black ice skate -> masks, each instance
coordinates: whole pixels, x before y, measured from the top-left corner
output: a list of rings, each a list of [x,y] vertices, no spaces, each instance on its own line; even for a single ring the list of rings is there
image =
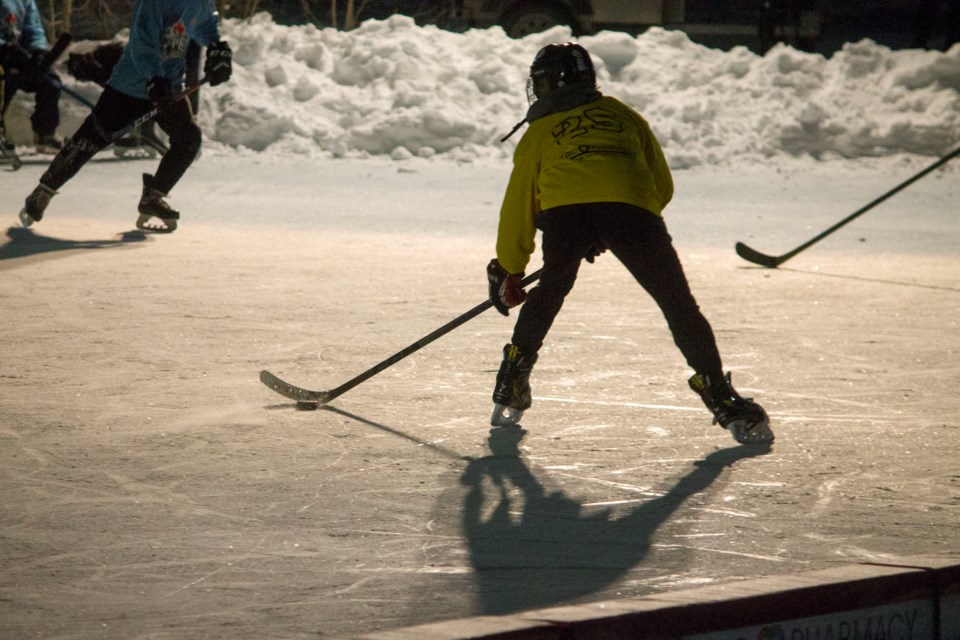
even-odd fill
[[[771,444],[774,440],[774,435],[769,426],[769,419],[763,408],[751,399],[741,397],[731,385],[731,374],[727,373],[721,380],[714,381],[705,375],[696,374],[689,379],[689,386],[699,394],[707,407],[714,415],[714,424],[718,423],[724,428],[729,430],[736,441],[742,444]]]
[[[168,195],[152,188],[153,176],[145,173],[143,177],[143,193],[138,208],[140,215],[136,223],[136,227],[143,230],[166,233],[174,231],[177,227],[180,214],[169,206],[164,199]],[[152,218],[157,218],[163,226],[150,222]]]
[[[19,214],[19,218],[24,228],[26,228],[39,221],[43,218],[44,212],[51,200],[51,198],[59,192],[40,182],[37,187],[27,197],[24,205]]]
[[[532,398],[529,383],[529,376],[538,355],[526,356],[517,345],[507,344],[504,348],[503,360],[497,375],[493,397],[495,406],[491,419],[491,426],[514,426],[518,424],[525,410],[531,406]]]

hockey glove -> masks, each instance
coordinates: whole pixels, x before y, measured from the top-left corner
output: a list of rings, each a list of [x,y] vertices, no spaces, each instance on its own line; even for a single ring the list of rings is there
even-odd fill
[[[174,96],[171,82],[168,78],[161,76],[155,76],[147,83],[147,92],[150,99],[153,103],[159,107],[164,108],[172,103]]]
[[[232,51],[228,43],[224,41],[210,44],[207,50],[204,72],[209,80],[211,86],[216,86],[230,79],[232,72]]]
[[[495,308],[504,316],[508,316],[510,308],[517,306],[525,300],[527,293],[523,290],[521,282],[524,274],[509,274],[499,263],[497,259],[492,259],[487,267],[487,274],[489,286],[489,297]]]
[[[605,243],[601,240],[597,240],[596,243],[589,248],[584,256],[587,262],[592,264],[598,256],[607,250]]]
[[[43,79],[46,71],[46,66],[45,64],[48,53],[47,49],[36,49],[31,52],[26,64],[22,72],[23,75],[28,77],[34,81],[39,81]]]

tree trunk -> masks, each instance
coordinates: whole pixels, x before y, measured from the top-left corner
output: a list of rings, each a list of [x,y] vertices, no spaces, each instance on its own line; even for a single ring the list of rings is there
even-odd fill
[[[344,21],[344,31],[350,31],[356,27],[356,22],[354,8],[354,0],[347,0]]]
[[[70,33],[72,29],[73,0],[64,0],[62,11],[62,33]]]

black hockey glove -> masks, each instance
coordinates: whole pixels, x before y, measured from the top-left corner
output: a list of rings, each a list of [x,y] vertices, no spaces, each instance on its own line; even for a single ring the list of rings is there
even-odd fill
[[[165,108],[173,102],[174,95],[170,79],[162,76],[154,76],[147,84],[147,92],[150,99],[154,104],[161,108]]]
[[[509,274],[499,263],[497,259],[492,259],[487,267],[487,273],[489,288],[489,297],[495,308],[504,316],[508,316],[510,308],[515,307],[522,303],[527,295],[522,286],[523,273],[517,274]]]
[[[209,81],[211,86],[216,86],[230,79],[232,72],[232,51],[228,43],[224,41],[210,44],[207,50],[204,72]]]
[[[15,27],[15,23],[11,22],[6,19],[0,18],[0,45],[12,45],[19,39],[19,35]]]
[[[23,75],[27,76],[37,81],[43,78],[47,69],[45,64],[48,53],[47,49],[36,49],[31,52],[28,60],[23,71]]]

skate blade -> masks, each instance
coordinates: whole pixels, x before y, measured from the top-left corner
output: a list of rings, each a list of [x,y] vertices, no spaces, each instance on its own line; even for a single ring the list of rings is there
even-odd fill
[[[774,442],[775,437],[769,425],[769,419],[766,416],[762,421],[754,423],[746,421],[736,421],[732,422],[726,427],[737,442],[741,444],[756,445],[768,445]]]
[[[170,233],[177,229],[177,220],[172,218],[168,219],[161,218],[157,218],[164,226],[150,223],[151,218],[155,217],[148,214],[141,214],[136,223],[137,228],[145,231],[149,231],[157,233]]]
[[[503,427],[517,426],[523,414],[523,411],[499,403],[495,403],[495,407],[491,419],[491,425]]]
[[[33,225],[36,221],[26,212],[26,207],[19,212],[19,218],[21,223],[24,228],[28,228]]]

